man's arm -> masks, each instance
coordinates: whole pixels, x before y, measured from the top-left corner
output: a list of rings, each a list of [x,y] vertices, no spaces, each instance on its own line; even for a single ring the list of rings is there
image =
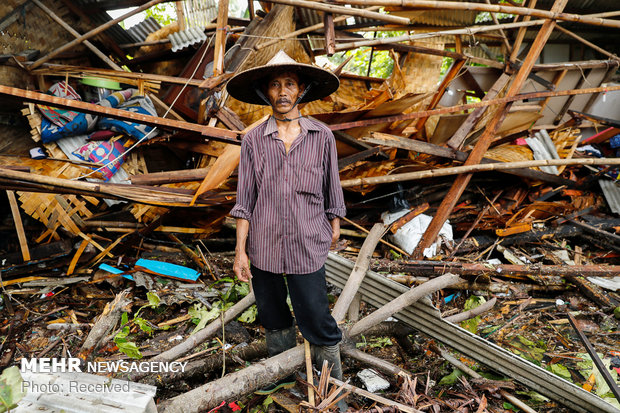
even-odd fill
[[[249,221],[244,219],[238,218],[236,221],[236,239],[235,258],[233,268],[235,274],[240,281],[244,282],[248,282],[251,277],[249,266],[249,259],[246,250],[246,242],[249,230]]]
[[[340,235],[340,218],[338,217],[334,217],[330,222],[332,229],[332,243],[330,247],[335,248]]]

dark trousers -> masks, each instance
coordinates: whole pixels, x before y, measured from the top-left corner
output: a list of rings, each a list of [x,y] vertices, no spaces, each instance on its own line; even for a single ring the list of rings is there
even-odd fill
[[[308,274],[280,274],[264,271],[251,265],[252,281],[258,312],[259,319],[264,328],[271,330],[281,330],[293,326],[293,319],[286,300],[289,293],[297,324],[304,338],[313,345],[322,346],[329,346],[337,344],[342,339],[342,334],[329,310],[324,266],[315,272]]]

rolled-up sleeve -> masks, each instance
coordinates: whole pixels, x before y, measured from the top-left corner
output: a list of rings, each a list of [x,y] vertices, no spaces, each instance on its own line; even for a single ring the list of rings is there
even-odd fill
[[[344,201],[343,191],[340,182],[338,167],[337,152],[335,140],[330,131],[326,141],[326,148],[324,154],[324,183],[323,187],[324,191],[324,208],[328,219],[332,220],[337,217],[344,217],[346,214],[346,209]]]
[[[230,216],[243,219],[250,221],[256,201],[257,192],[254,165],[253,150],[247,137],[242,141],[240,159],[238,170],[238,180],[237,187],[236,204],[230,212]]]

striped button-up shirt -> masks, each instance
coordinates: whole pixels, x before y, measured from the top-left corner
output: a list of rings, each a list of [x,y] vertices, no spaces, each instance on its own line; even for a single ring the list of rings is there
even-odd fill
[[[299,118],[301,132],[286,153],[284,142],[280,139],[275,119],[272,117],[246,134],[241,146],[241,156],[238,171],[238,180],[236,204],[229,214],[249,221],[249,231],[247,243],[247,252],[252,264],[262,270],[275,273],[304,274],[316,271],[324,264],[331,244],[332,229],[329,221],[337,217],[343,217],[346,212],[338,171],[336,146],[332,132],[322,123],[305,118]]]

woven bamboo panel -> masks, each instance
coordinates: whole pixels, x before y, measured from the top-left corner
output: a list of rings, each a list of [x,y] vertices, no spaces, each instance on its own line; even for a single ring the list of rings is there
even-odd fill
[[[5,54],[13,54],[21,52],[26,49],[34,49],[39,50],[43,53],[48,53],[74,39],[71,34],[55,22],[44,12],[36,6],[31,6],[25,14],[7,28],[0,37],[0,46]],[[49,0],[44,3],[49,8],[68,24],[80,32],[89,28],[81,20],[74,17],[60,0]],[[24,1],[20,0],[6,0],[0,3],[0,16],[6,16]],[[73,51],[85,50],[84,45],[74,47]]]
[[[99,205],[99,200],[93,197],[84,197],[72,195],[60,195],[41,193],[18,192],[19,199],[23,211],[44,224],[48,229],[45,235],[57,238],[56,230],[61,227],[73,234],[88,238],[80,229],[83,225],[83,219],[92,216],[91,207]],[[27,104],[26,108],[22,110],[32,128],[31,136],[34,141],[43,145],[50,156],[56,160],[47,159],[37,160],[23,157],[19,158],[11,157],[0,157],[0,162],[4,165],[16,165],[29,166],[32,173],[63,179],[71,179],[76,178],[92,171],[89,167],[70,163],[61,159],[68,159],[56,143],[41,143],[40,130],[41,118],[33,104]],[[45,237],[40,237],[38,241],[44,241]]]
[[[485,157],[499,161],[506,162],[515,162],[520,161],[533,160],[533,154],[531,150],[528,146],[522,145],[502,145],[491,149],[486,152]]]

